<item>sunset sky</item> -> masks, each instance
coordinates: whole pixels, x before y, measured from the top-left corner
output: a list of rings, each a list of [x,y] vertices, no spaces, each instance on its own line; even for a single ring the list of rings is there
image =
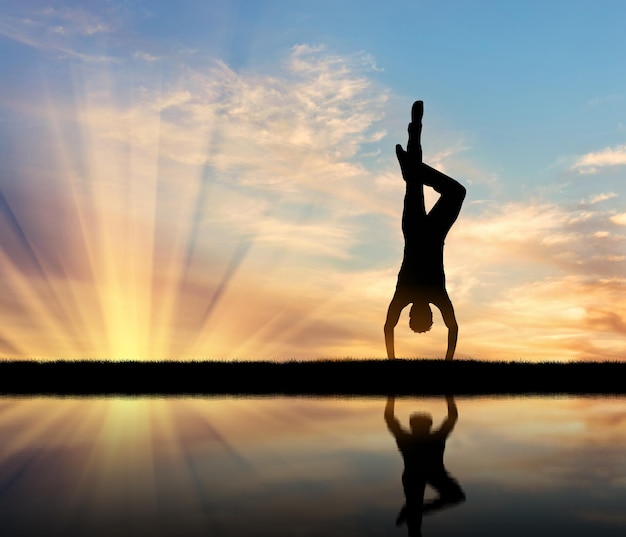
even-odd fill
[[[405,142],[412,101],[424,102],[423,160],[466,185],[468,193],[461,215],[445,243],[447,285],[460,325],[457,357],[493,360],[623,360],[626,334],[626,4],[620,0],[462,1],[205,1],[16,1],[2,0],[0,18],[0,357],[55,359],[252,359],[379,358],[385,356],[382,328],[402,258],[401,210],[404,188],[393,146]],[[401,357],[442,357],[447,333],[437,311],[432,332],[417,336],[408,328],[408,309],[396,329],[396,352]]]

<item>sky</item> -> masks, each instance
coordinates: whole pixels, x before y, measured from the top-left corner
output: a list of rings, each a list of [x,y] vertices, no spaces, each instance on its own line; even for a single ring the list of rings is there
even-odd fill
[[[489,360],[622,360],[626,329],[626,68],[625,3],[616,1],[277,1],[0,1],[0,357],[8,359],[273,359],[384,358],[383,324],[402,258],[403,241],[400,224],[404,186],[394,152],[395,143],[405,143],[412,102],[424,100],[424,161],[461,182],[468,192],[460,217],[447,238],[445,256],[447,284],[460,327],[456,357]],[[441,357],[445,352],[446,330],[437,311],[431,333],[413,334],[406,310],[396,330],[396,355],[403,357]],[[429,190],[428,204],[438,196]]]

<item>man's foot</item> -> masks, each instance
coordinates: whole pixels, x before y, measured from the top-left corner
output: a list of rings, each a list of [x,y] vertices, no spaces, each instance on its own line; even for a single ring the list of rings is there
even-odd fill
[[[423,101],[415,101],[412,107],[411,118],[412,123],[417,123],[421,124],[423,115]]]
[[[411,122],[408,127],[408,138],[407,151],[413,160],[418,163],[422,163],[421,132],[422,128],[423,106],[423,101],[415,101],[412,107],[411,118]]]
[[[401,526],[402,524],[406,523],[407,515],[407,509],[405,504],[401,509],[396,519],[395,523],[397,527]]]

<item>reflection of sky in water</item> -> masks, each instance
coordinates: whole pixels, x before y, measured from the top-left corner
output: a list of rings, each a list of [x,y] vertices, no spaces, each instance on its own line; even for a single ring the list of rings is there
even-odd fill
[[[395,519],[404,502],[401,482],[402,460],[383,420],[384,399],[102,399],[38,399],[0,399],[0,515],[3,536],[26,535],[407,535],[406,527],[395,528]],[[457,400],[459,420],[448,441],[445,458],[447,470],[459,481],[467,496],[466,503],[423,518],[423,535],[624,535],[626,531],[626,412],[623,398],[488,398]],[[446,415],[445,399],[398,399],[395,414],[405,426],[412,411],[430,411],[437,426]]]

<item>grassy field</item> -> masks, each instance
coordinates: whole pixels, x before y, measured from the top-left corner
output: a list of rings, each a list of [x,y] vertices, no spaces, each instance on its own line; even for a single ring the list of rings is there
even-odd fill
[[[196,394],[214,395],[403,395],[432,395],[448,393],[458,395],[519,394],[626,394],[626,362],[579,362],[569,363],[487,362],[468,360],[451,361],[414,359],[410,360],[325,360],[305,362],[147,362],[69,361],[40,362],[34,361],[0,361],[0,395],[172,395]]]

